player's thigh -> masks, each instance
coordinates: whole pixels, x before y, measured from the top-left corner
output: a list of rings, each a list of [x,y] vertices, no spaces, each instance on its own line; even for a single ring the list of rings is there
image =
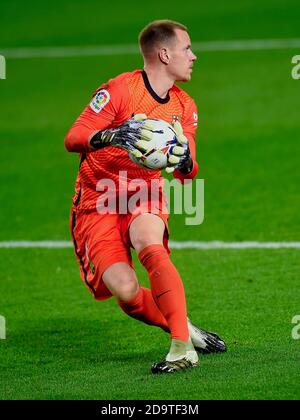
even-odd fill
[[[85,283],[93,294],[95,298],[99,300],[109,298],[112,294],[105,284],[102,277],[104,272],[117,263],[122,263],[127,267],[133,266],[130,248],[122,239],[120,230],[118,224],[118,215],[102,215],[96,213],[85,215],[73,215],[72,226],[72,233],[75,249],[81,272],[81,276]],[[131,271],[127,269],[124,273]]]
[[[130,225],[129,230],[129,234],[131,242],[136,251],[139,252],[147,246],[154,244],[163,244],[164,235],[166,226],[162,218],[156,215],[149,213],[144,213],[135,218]]]
[[[124,262],[118,262],[113,264],[108,268],[104,272],[102,276],[103,281],[106,286],[113,295],[119,299],[123,301],[127,301],[133,299],[137,293],[139,288],[138,280],[135,272],[132,267],[128,264]]]

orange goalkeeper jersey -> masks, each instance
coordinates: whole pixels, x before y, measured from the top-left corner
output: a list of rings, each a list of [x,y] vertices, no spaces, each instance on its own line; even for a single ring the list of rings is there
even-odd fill
[[[67,150],[81,153],[81,162],[77,178],[73,202],[81,210],[95,210],[96,202],[100,194],[97,190],[97,183],[104,179],[114,180],[118,192],[120,171],[127,171],[127,183],[134,179],[142,179],[150,183],[152,179],[161,177],[160,171],[150,171],[137,166],[129,157],[127,151],[110,146],[93,152],[88,152],[87,146],[89,138],[98,131],[119,126],[135,114],[144,113],[150,118],[157,118],[172,123],[177,119],[181,122],[184,133],[189,140],[189,144],[194,164],[192,172],[188,175],[183,175],[178,171],[174,171],[174,176],[181,179],[186,178],[192,178],[196,175],[198,167],[196,160],[195,135],[197,124],[197,108],[191,97],[176,85],[170,89],[166,98],[162,99],[152,89],[145,72],[140,70],[124,73],[110,80],[105,84],[101,85],[94,94],[92,99],[70,129],[65,139],[65,143]]]

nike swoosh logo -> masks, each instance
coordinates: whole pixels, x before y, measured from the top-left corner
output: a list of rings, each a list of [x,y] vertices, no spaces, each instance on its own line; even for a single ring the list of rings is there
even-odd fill
[[[171,291],[171,289],[166,291],[165,291],[158,295],[156,295],[156,299],[160,298],[161,296]]]

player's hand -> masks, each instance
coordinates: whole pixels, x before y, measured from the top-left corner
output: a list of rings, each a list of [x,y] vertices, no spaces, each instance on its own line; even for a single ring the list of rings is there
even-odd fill
[[[168,164],[165,170],[168,173],[172,173],[176,169],[180,170],[183,173],[189,173],[192,169],[193,163],[188,143],[188,139],[184,135],[182,127],[179,121],[176,121],[173,125],[174,131],[176,132],[177,144],[170,150],[168,160]]]
[[[151,123],[148,123],[146,114],[136,114],[133,118],[129,119],[120,126],[116,128],[101,131],[95,134],[90,141],[90,145],[95,149],[99,149],[108,146],[121,147],[137,157],[141,157],[142,155],[141,151],[144,151],[148,149],[148,142],[152,139]]]

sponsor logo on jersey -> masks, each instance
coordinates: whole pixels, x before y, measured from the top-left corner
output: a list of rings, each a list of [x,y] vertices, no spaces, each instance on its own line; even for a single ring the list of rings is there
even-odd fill
[[[90,106],[93,111],[97,113],[99,113],[110,100],[110,95],[108,91],[104,89],[100,89],[102,90],[98,91],[91,101]]]

